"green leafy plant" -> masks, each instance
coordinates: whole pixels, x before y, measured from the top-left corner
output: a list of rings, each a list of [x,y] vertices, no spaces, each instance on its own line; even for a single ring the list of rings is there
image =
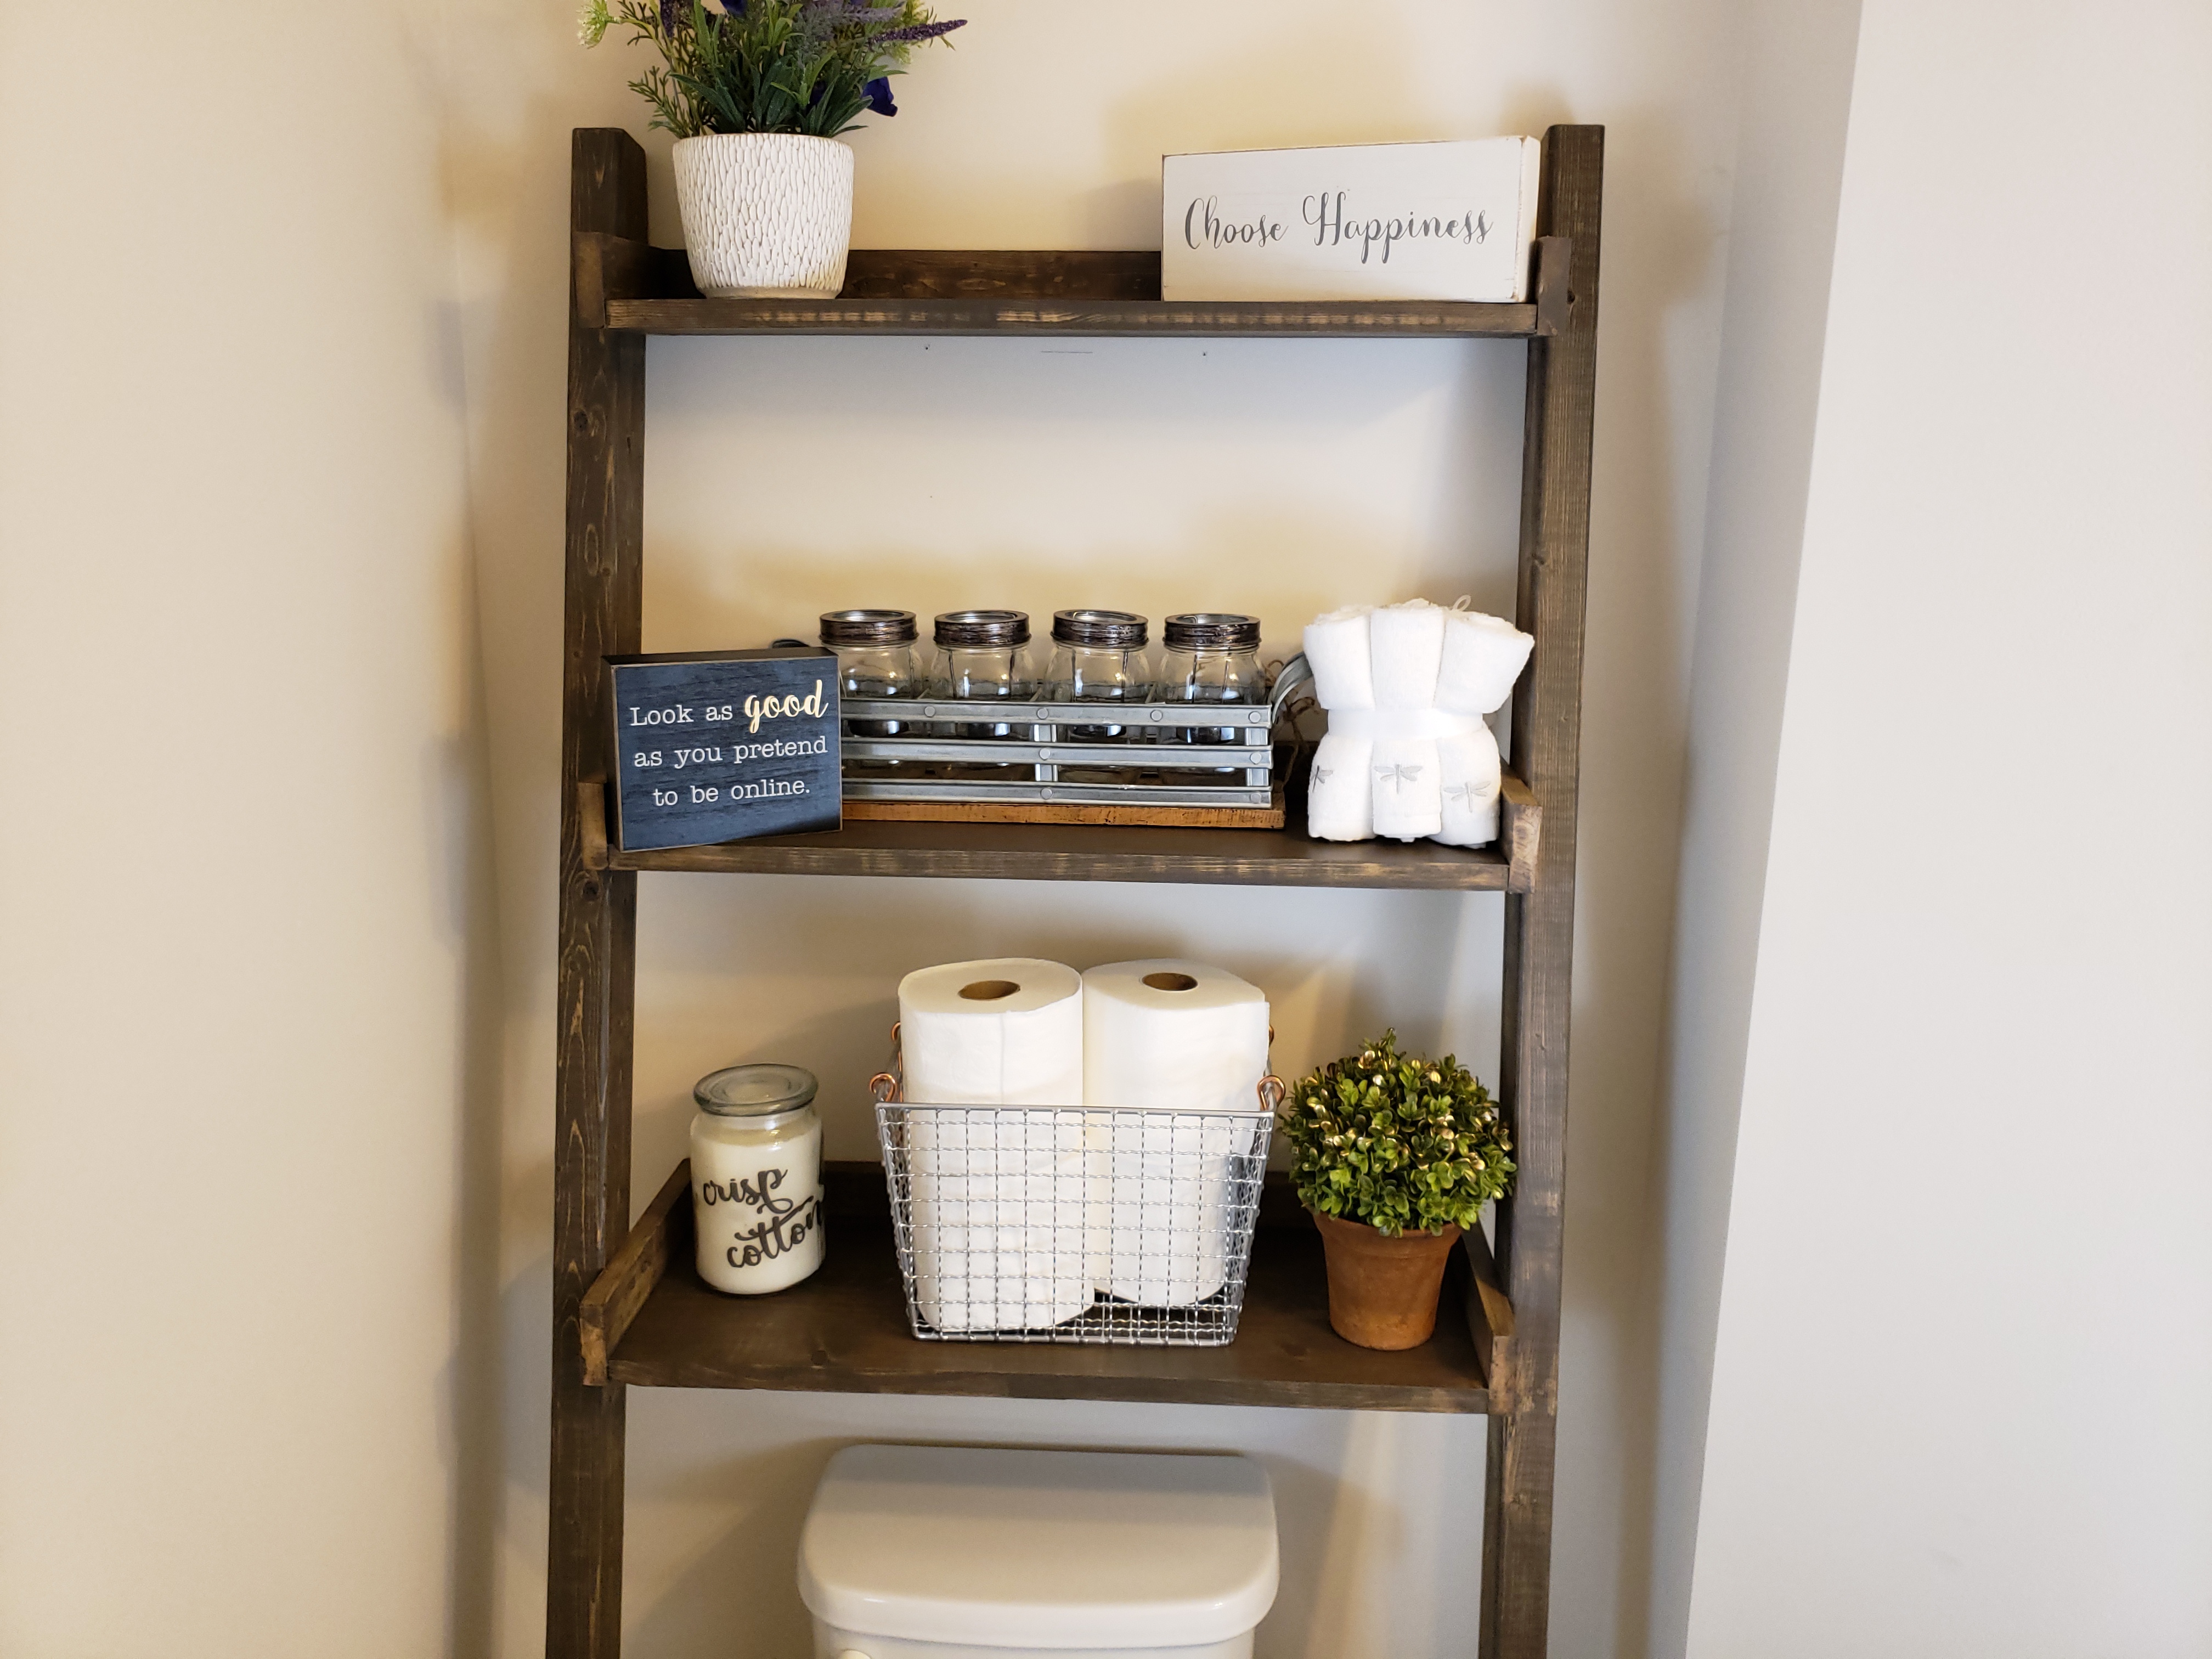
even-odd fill
[[[596,46],[617,23],[628,28],[632,43],[650,42],[664,61],[629,85],[654,108],[651,125],[684,138],[712,133],[794,133],[827,137],[851,130],[863,112],[896,116],[889,77],[903,72],[911,50],[964,26],[964,20],[938,21],[919,0],[727,0],[712,9],[701,0],[588,0],[579,23],[584,44]]]
[[[1496,1102],[1481,1083],[1449,1056],[1437,1063],[1399,1054],[1395,1030],[1357,1053],[1329,1064],[1297,1085],[1281,1108],[1283,1133],[1294,1152],[1291,1179],[1299,1198],[1313,1212],[1370,1224],[1393,1237],[1408,1229],[1439,1234],[1448,1223],[1473,1229],[1484,1203],[1510,1191],[1516,1167],[1509,1154],[1512,1145]]]

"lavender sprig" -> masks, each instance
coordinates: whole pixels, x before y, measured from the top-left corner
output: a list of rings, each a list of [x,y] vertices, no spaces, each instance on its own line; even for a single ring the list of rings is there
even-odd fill
[[[872,37],[876,45],[915,44],[938,39],[965,26],[967,20],[962,19],[908,26],[890,30]]]

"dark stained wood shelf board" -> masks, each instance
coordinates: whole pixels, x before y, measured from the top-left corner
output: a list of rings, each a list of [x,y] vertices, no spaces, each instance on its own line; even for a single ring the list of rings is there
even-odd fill
[[[610,1358],[609,1380],[635,1385],[1483,1413],[1490,1402],[1474,1340],[1465,1321],[1465,1288],[1448,1285],[1436,1337],[1422,1347],[1394,1355],[1362,1349],[1340,1339],[1327,1324],[1325,1276],[1318,1234],[1302,1222],[1260,1228],[1239,1335],[1230,1346],[1211,1348],[924,1341],[911,1335],[887,1217],[830,1213],[826,1263],[811,1280],[769,1297],[735,1298],[708,1289],[696,1276],[688,1231],[671,1239],[666,1268]]]
[[[605,307],[609,329],[657,335],[863,335],[1216,337],[1333,337],[1369,338],[1527,337],[1537,332],[1534,304],[1250,301],[1169,304],[1162,301],[996,300],[848,300],[828,301],[756,300],[611,300]]]
[[[1465,850],[1431,842],[1328,842],[1310,839],[1292,815],[1292,827],[1281,830],[854,820],[834,833],[772,837],[688,848],[607,854],[611,867],[623,870],[869,876],[906,876],[1358,888],[1505,890],[1510,866],[1495,847]]]
[[[588,327],[662,335],[833,334],[966,336],[1010,334],[1203,337],[1304,336],[1368,338],[1531,337],[1554,334],[1567,325],[1565,246],[1539,245],[1534,296],[1524,303],[1391,301],[1163,301],[1158,251],[1052,251],[851,250],[845,287],[835,300],[706,299],[691,284],[684,254],[594,232],[574,237],[574,288],[580,319]]]

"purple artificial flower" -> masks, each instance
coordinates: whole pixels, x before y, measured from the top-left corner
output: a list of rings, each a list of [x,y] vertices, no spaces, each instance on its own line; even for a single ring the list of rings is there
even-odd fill
[[[689,21],[690,11],[690,0],[659,0],[659,9],[661,31],[665,36],[672,36]]]
[[[890,85],[888,77],[876,77],[865,82],[863,88],[866,107],[874,113],[884,116],[894,116],[898,112],[892,99]]]
[[[939,38],[965,25],[965,19],[915,25],[890,30],[873,38],[876,44],[914,44]]]

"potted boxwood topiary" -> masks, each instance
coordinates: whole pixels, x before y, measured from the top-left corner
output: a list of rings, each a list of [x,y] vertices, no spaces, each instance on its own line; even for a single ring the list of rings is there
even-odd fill
[[[1483,1204],[1510,1191],[1516,1166],[1497,1103],[1481,1084],[1449,1056],[1437,1063],[1401,1054],[1394,1030],[1358,1053],[1322,1068],[1295,1089],[1282,1107],[1283,1132],[1292,1150],[1291,1182],[1323,1235],[1332,1327],[1346,1340],[1366,1347],[1395,1350],[1418,1346],[1433,1334],[1442,1280],[1450,1251],[1464,1230],[1476,1226]]]
[[[665,61],[629,85],[653,106],[651,125],[672,131],[677,191],[694,283],[708,297],[833,297],[842,287],[852,219],[854,153],[836,137],[853,128],[862,112],[896,115],[888,76],[902,72],[910,49],[963,26],[964,20],[938,22],[918,0],[726,0],[712,9],[701,0],[588,0],[580,23],[584,44],[595,46],[617,21],[628,27],[633,42],[652,42]]]

